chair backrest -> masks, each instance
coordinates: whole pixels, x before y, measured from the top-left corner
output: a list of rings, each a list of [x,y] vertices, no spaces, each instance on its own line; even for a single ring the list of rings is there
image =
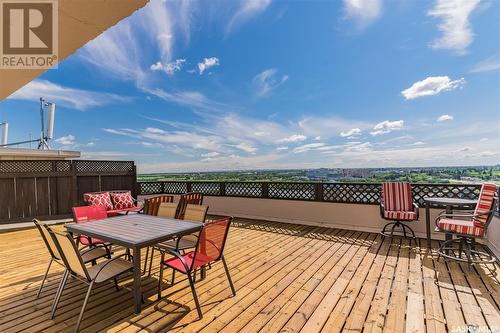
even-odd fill
[[[94,220],[97,220],[107,218],[107,212],[103,206],[81,206],[72,208],[73,214],[73,218],[75,223],[82,223]]]
[[[94,220],[104,219],[108,217],[105,207],[101,206],[81,206],[72,208],[73,212],[73,218],[75,223],[83,223]],[[81,235],[78,239],[84,244],[86,239],[90,241],[87,236]]]
[[[474,218],[474,225],[480,227],[485,227],[493,215],[493,212],[495,202],[496,184],[486,183],[482,185],[482,186],[477,205],[476,206],[474,214],[482,214]],[[490,214],[484,214],[489,211],[493,211]]]
[[[197,192],[190,192],[180,196],[179,204],[177,210],[176,218],[180,219],[184,219],[183,218],[187,204],[199,205],[202,205],[203,201],[203,193]]]
[[[224,218],[210,221],[205,224],[199,235],[198,242],[195,250],[195,254],[192,263],[192,268],[193,268],[197,259],[207,262],[212,262],[220,259],[223,254],[224,249],[230,225],[232,221],[233,217],[226,217]]]
[[[48,251],[53,259],[61,259],[61,256],[49,232],[50,228],[47,224],[36,219],[32,220],[39,231]]]
[[[60,233],[50,229],[50,234],[58,250],[67,269],[76,274],[84,278],[88,281],[90,281],[90,277],[86,268],[76,245],[72,237],[69,233]]]
[[[144,200],[144,204],[143,213],[147,215],[157,216],[158,214],[158,210],[161,203],[172,203],[174,198],[174,197],[170,195],[166,195],[164,196],[159,196],[148,198]]]
[[[177,203],[167,202],[163,202],[162,204],[161,202],[157,210],[157,215],[155,215],[159,217],[170,218],[175,218],[176,214],[177,207]]]
[[[385,211],[413,211],[413,206],[412,189],[410,183],[404,182],[386,182],[382,184],[382,197]]]
[[[205,222],[206,215],[209,207],[205,205],[199,205],[187,204],[186,207],[185,212],[183,218],[185,220],[200,222],[202,223]]]

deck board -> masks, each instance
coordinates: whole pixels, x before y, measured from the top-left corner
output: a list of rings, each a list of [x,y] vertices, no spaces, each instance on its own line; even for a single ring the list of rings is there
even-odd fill
[[[159,303],[156,296],[159,256],[155,259],[151,277],[143,276],[144,311],[136,315],[133,310],[131,274],[120,279],[120,291],[116,292],[111,283],[105,283],[96,287],[90,299],[81,328],[82,332],[283,332],[404,332],[443,332],[460,329],[464,331],[465,325],[480,325],[492,330],[500,327],[499,297],[500,293],[498,265],[482,265],[468,269],[466,265],[437,260],[436,249],[438,242],[433,242],[433,249],[428,251],[423,240],[413,242],[384,239],[377,235],[363,232],[259,221],[236,219],[230,231],[225,254],[237,292],[236,298],[232,296],[221,264],[215,264],[207,273],[207,279],[197,282],[196,286],[204,316],[202,320],[198,320],[191,293],[184,275],[177,274],[175,285],[164,289]],[[48,261],[48,253],[35,229],[0,233],[0,332],[72,332],[87,287],[75,280],[70,280],[62,296],[55,320],[49,320],[50,306],[63,269],[54,266],[39,299],[34,298]],[[164,279],[169,280],[171,274],[167,269]]]

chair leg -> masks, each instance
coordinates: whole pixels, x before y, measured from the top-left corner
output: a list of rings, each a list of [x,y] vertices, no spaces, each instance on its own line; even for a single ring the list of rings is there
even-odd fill
[[[93,280],[90,284],[85,297],[84,302],[81,309],[76,325],[75,330],[75,332],[78,332],[79,330],[80,325],[83,318],[83,315],[89,299],[94,282]]]
[[[60,283],[57,291],[56,294],[52,308],[50,316],[50,319],[53,319],[55,316],[55,311],[56,313],[58,303],[62,294],[63,290],[68,278],[69,274],[70,274],[68,270],[66,269]]]
[[[395,223],[394,224],[391,229],[390,237],[392,240],[394,232],[395,228],[400,224],[397,222]]]
[[[120,289],[119,288],[118,281],[116,277],[114,278],[113,278],[116,291],[119,292]]]
[[[45,273],[43,279],[39,288],[36,295],[36,298],[39,298],[41,291],[43,287],[45,281],[47,277],[53,261],[53,258],[51,258],[49,262]]]
[[[163,274],[164,266],[163,262],[164,258],[164,254],[162,253],[160,265],[159,275],[158,286],[158,292],[157,290],[158,296],[158,300],[162,299],[161,298],[162,284]]]
[[[149,266],[148,276],[151,276],[152,264],[153,264],[154,252],[154,247],[152,247],[151,252]]]
[[[142,274],[145,274],[147,269],[148,258],[149,252],[150,247],[148,246],[146,249],[145,259],[144,264],[144,266]]]
[[[472,257],[471,248],[470,244],[466,243],[465,245],[465,249],[466,253],[468,268],[470,272],[472,268]]]
[[[226,263],[224,256],[221,257],[226,274],[228,280],[230,285],[233,296],[236,296],[236,292],[231,278],[230,275],[229,270]]]
[[[176,272],[175,269],[172,269],[173,273],[172,271],[172,277],[171,286],[173,286],[174,285],[175,275]]]
[[[197,312],[200,320],[202,319],[202,313],[201,309],[196,292],[194,282],[191,276],[190,272],[187,273],[187,274],[189,282],[193,296],[197,308]]]

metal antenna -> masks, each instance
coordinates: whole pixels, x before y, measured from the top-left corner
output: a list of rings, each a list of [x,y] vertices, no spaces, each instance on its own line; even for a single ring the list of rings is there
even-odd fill
[[[44,111],[44,106],[48,105],[42,97],[40,97],[40,108],[41,126],[40,141],[38,147],[38,149],[44,150],[45,149],[50,150],[50,148],[46,139],[47,139],[45,135],[45,130]]]
[[[25,141],[15,142],[11,143],[3,142],[0,143],[0,147],[5,147],[18,145],[25,144],[30,144],[31,149],[31,142],[38,142],[38,149],[45,150],[43,149],[51,150],[47,141],[53,138],[54,127],[55,103],[47,102],[40,96],[40,112],[41,130],[39,139],[32,139],[31,132],[29,140]],[[48,123],[49,121],[47,132],[45,132],[45,128],[44,109],[46,106],[48,109]],[[8,125],[4,125],[4,133],[8,129]]]

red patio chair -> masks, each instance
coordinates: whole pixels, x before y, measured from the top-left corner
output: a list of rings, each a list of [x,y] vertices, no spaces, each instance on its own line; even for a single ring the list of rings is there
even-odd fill
[[[177,219],[184,219],[184,216],[186,208],[188,204],[195,205],[202,205],[203,203],[203,193],[197,192],[190,192],[180,196],[179,204],[178,204],[176,216]]]
[[[382,199],[380,203],[380,215],[383,219],[391,221],[385,225],[381,232],[381,236],[393,238],[395,231],[404,233],[399,236],[407,237],[407,230],[411,234],[411,238],[416,239],[415,234],[412,228],[402,223],[403,222],[417,221],[419,217],[419,206],[413,202],[411,185],[406,182],[386,182],[382,184]],[[392,225],[390,233],[387,228]]]
[[[83,223],[94,220],[98,220],[107,218],[108,216],[106,209],[102,206],[82,206],[78,207],[72,207],[74,222],[77,223]],[[98,244],[105,244],[105,242],[101,240],[83,235],[79,235],[76,242],[86,246],[92,247]]]
[[[499,199],[495,197],[496,189],[496,184],[483,184],[476,207],[474,211],[462,211],[449,214],[445,212],[440,213],[436,220],[436,231],[457,235],[457,239],[451,239],[443,242],[438,251],[438,255],[443,257],[468,263],[469,269],[472,264],[481,263],[491,263],[495,261],[494,257],[488,253],[479,251],[475,249],[475,240],[484,238],[488,227],[493,217]],[[465,253],[465,259],[461,257]],[[458,256],[455,255],[458,250]]]
[[[158,299],[162,298],[161,297],[163,272],[165,265],[173,269],[172,280],[171,284],[173,285],[176,271],[187,275],[193,296],[196,305],[199,318],[202,319],[202,311],[197,296],[194,284],[194,276],[196,272],[204,266],[212,264],[220,260],[223,264],[224,268],[233,296],[237,295],[236,294],[225,259],[224,260],[223,252],[232,218],[231,216],[206,223],[202,230],[200,231],[197,244],[194,251],[189,252],[182,255],[174,250],[166,248],[162,250],[160,266],[160,272],[158,286]],[[168,259],[164,259],[167,252],[175,257]]]

